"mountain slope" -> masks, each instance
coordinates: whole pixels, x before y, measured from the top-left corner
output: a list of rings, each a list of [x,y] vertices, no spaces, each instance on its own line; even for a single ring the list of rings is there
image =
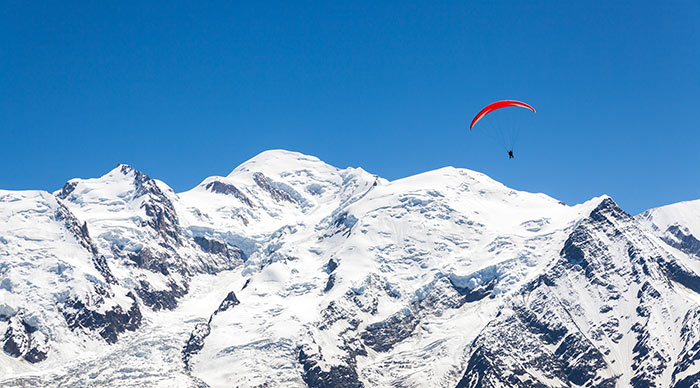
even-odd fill
[[[13,363],[3,357],[0,362],[0,371],[9,374],[15,371],[36,370],[36,363],[74,357],[84,349],[99,346],[95,341],[101,339],[108,343],[115,343],[120,333],[137,329],[141,322],[140,308],[132,292],[118,284],[104,257],[100,255],[90,235],[87,224],[80,222],[70,210],[54,197],[45,192],[33,191],[16,192],[0,191],[0,224],[4,225],[0,239],[1,274],[0,287],[0,330],[4,333],[3,348],[5,355],[28,361],[25,363]],[[80,339],[71,335],[71,331],[92,334]],[[88,343],[83,342],[88,338],[93,339]]]
[[[687,254],[700,258],[700,200],[684,202],[648,210],[635,218],[650,231],[660,237],[663,241]]]
[[[464,376],[458,386],[505,384],[509,386],[565,386],[569,384],[596,387],[629,386],[635,387],[684,385],[679,382],[688,368],[678,362],[687,357],[687,349],[697,344],[698,338],[695,334],[699,322],[689,318],[697,314],[697,296],[687,294],[687,288],[697,288],[699,277],[689,270],[656,239],[645,235],[639,226],[610,199],[606,199],[576,226],[567,239],[556,262],[544,273],[524,287],[518,298],[513,298],[477,339]]]

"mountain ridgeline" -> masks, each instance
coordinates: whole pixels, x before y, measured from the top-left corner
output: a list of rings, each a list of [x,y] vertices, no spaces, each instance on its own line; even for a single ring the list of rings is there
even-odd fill
[[[700,201],[679,203],[630,216],[606,195],[572,207],[545,195],[513,190],[477,172],[449,167],[390,182],[359,168],[339,169],[300,153],[277,150],[262,153],[223,176],[209,177],[188,192],[176,193],[162,182],[124,164],[99,178],[71,180],[56,191],[0,191],[0,386],[241,387],[700,387]]]

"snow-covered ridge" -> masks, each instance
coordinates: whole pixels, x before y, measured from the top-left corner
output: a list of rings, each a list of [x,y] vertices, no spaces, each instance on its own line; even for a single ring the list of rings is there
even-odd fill
[[[700,259],[700,216],[700,200],[695,200],[678,203],[648,210],[637,216],[636,219],[646,227],[650,231],[658,236],[670,245],[686,253],[694,256]]]
[[[531,386],[691,386],[698,378],[700,263],[700,205],[684,203],[630,217],[607,195],[570,207],[546,195],[513,190],[476,171],[448,167],[389,182],[360,168],[335,168],[312,156],[281,150],[266,151],[237,167],[227,176],[209,177],[183,194],[125,164],[96,179],[73,179],[55,193],[0,191],[0,326],[4,353],[0,357],[0,386],[82,386],[89,385],[213,387],[361,387],[386,386],[424,387]]]

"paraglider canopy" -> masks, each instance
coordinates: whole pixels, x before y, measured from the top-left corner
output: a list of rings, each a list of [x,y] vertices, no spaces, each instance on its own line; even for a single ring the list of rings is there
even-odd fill
[[[514,100],[503,100],[492,103],[488,105],[479,112],[473,119],[470,126],[470,131],[472,130],[476,123],[480,121],[484,117],[488,114],[496,110],[507,107],[522,107],[530,110],[535,114],[535,109],[531,106],[523,102],[518,101]]]

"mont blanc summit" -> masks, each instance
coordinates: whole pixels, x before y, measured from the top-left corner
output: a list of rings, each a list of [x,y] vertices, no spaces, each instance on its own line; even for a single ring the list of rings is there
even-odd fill
[[[100,178],[70,180],[57,192],[0,190],[0,385],[10,387],[56,386],[281,387],[700,387],[700,206],[695,202],[680,203],[630,216],[606,195],[571,207],[546,195],[513,190],[479,172],[448,167],[389,182],[360,168],[335,168],[314,157],[276,149],[262,153],[234,169],[229,175],[209,177],[187,192],[175,193],[168,185],[128,165],[120,165]]]

